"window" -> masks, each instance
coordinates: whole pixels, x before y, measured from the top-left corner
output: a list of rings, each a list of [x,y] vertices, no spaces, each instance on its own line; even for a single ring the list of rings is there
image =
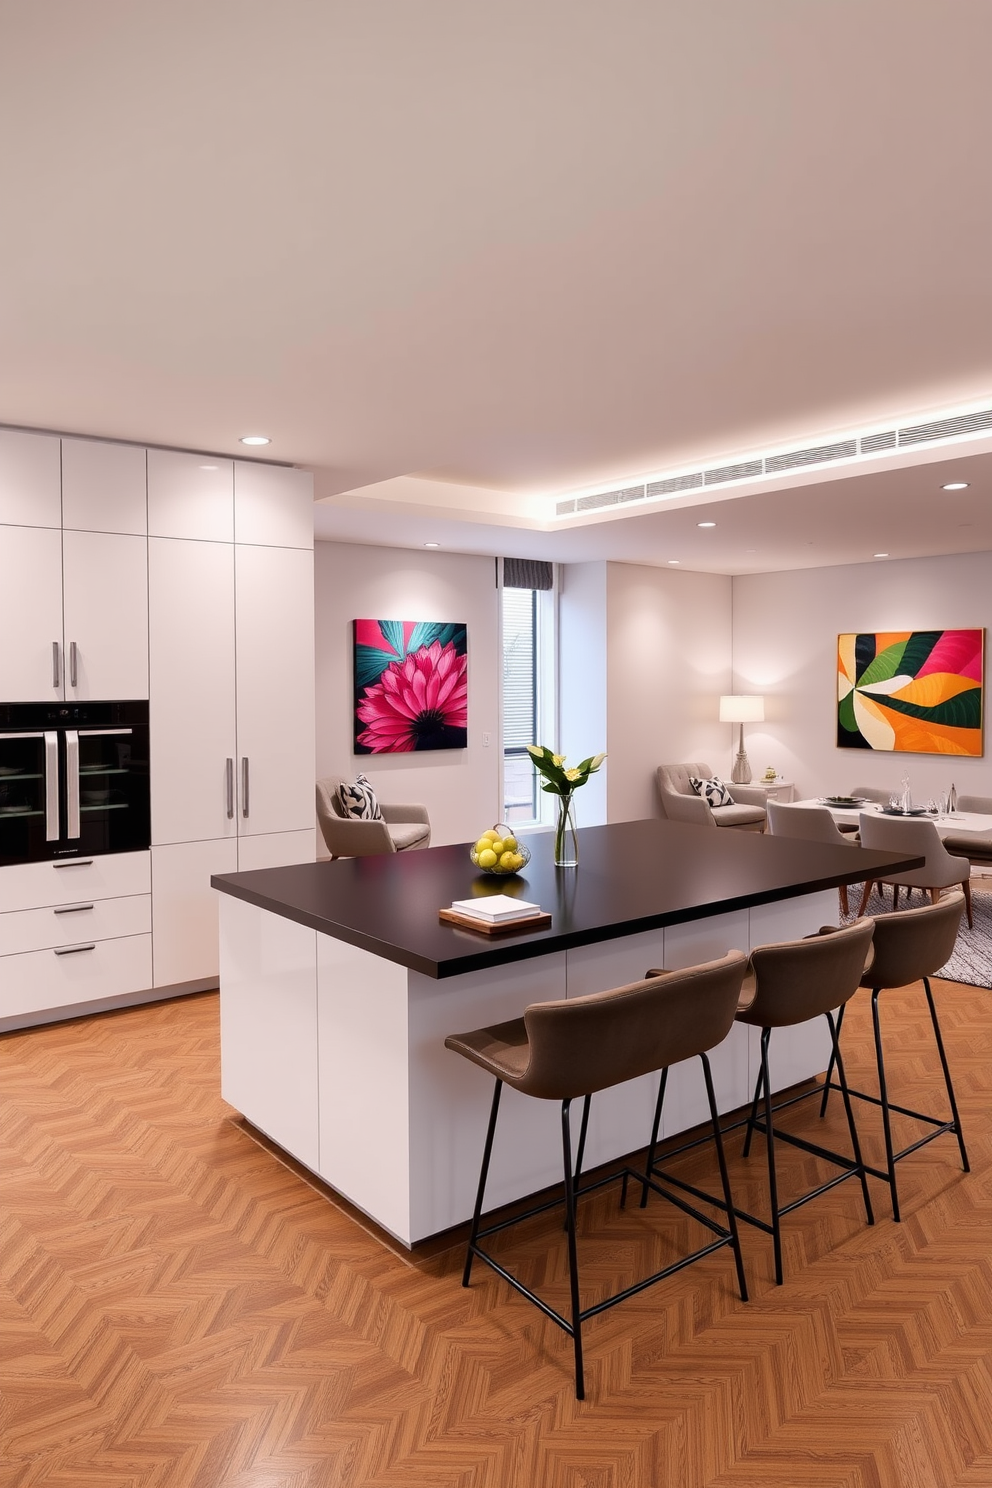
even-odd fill
[[[503,778],[503,821],[521,825],[541,822],[546,801],[540,791],[538,778],[525,746],[554,737],[553,680],[554,633],[554,593],[552,564],[505,558],[502,565],[501,605],[503,673],[502,712]]]

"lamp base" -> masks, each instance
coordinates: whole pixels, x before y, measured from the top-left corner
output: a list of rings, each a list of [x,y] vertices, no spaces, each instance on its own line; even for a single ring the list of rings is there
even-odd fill
[[[749,784],[752,780],[752,773],[748,758],[742,744],[736,756],[731,776],[732,784]]]

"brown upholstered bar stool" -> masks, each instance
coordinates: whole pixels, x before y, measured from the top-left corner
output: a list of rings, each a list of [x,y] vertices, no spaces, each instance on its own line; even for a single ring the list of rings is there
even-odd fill
[[[735,1017],[746,963],[743,953],[731,952],[719,960],[637,982],[612,991],[529,1006],[521,1019],[446,1038],[445,1045],[496,1077],[462,1285],[468,1287],[476,1255],[573,1338],[577,1399],[585,1397],[581,1329],[584,1321],[723,1246],[733,1248],[741,1299],[747,1300],[746,1285],[707,1052],[726,1037]],[[594,1093],[697,1055],[702,1061],[724,1200],[708,1199],[728,1215],[723,1226],[637,1171],[622,1167],[594,1183],[578,1188],[590,1098]],[[570,1318],[566,1318],[518,1280],[479,1244],[482,1239],[557,1205],[557,1199],[536,1206],[510,1220],[480,1228],[502,1087],[504,1083],[529,1096],[561,1102],[562,1151],[570,1286]],[[622,1177],[624,1200],[628,1177],[653,1189],[713,1232],[717,1238],[689,1255],[588,1308],[581,1309],[576,1248],[576,1198]],[[573,1172],[569,1114],[571,1101],[584,1097],[582,1129]]]
[[[766,1134],[771,1223],[738,1209],[736,1216],[773,1236],[776,1282],[782,1284],[781,1217],[852,1176],[860,1179],[868,1224],[874,1223],[864,1164],[838,1046],[833,1011],[843,1006],[858,989],[872,940],[873,922],[869,918],[840,929],[827,928],[803,940],[763,946],[752,951],[737,1020],[761,1028],[761,1063],[750,1112],[747,1118],[723,1128],[724,1133],[746,1125],[744,1156],[748,1154],[754,1131]],[[774,1104],[772,1100],[769,1067],[769,1047],[772,1029],[801,1023],[824,1014],[830,1030],[838,1082],[844,1098],[854,1159],[823,1148],[782,1130],[773,1124],[774,1114],[820,1091],[818,1086]],[[787,1142],[842,1168],[842,1172],[785,1205],[779,1204],[775,1160],[775,1139]],[[656,1137],[660,1111],[655,1116]]]
[[[961,889],[946,891],[937,903],[874,917],[873,959],[861,978],[861,986],[871,989],[874,1038],[879,1087],[879,1096],[851,1089],[850,1095],[881,1107],[886,1155],[886,1171],[867,1170],[889,1183],[894,1220],[900,1220],[895,1164],[942,1134],[953,1133],[957,1139],[964,1172],[970,1169],[953,1087],[929,979],[943,967],[952,954],[966,902]],[[906,986],[921,980],[929,1009],[951,1113],[949,1120],[906,1108],[889,1100],[882,1045],[878,1001],[881,990]],[[898,1152],[894,1151],[890,1118],[893,1111],[931,1125],[934,1129]],[[838,1088],[832,1077],[835,1060],[832,1055],[827,1072],[820,1112],[825,1113],[830,1090]],[[837,1022],[838,1040],[843,1022],[843,1007]]]

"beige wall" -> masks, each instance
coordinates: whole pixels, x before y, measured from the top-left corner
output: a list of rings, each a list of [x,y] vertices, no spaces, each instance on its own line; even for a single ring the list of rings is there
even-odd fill
[[[609,753],[608,820],[634,820],[659,814],[653,777],[658,763],[701,760],[728,779],[732,764],[731,729],[718,721],[718,696],[730,690],[731,666],[732,585],[729,577],[611,562],[607,567]]]
[[[747,727],[748,750],[756,776],[770,762],[796,781],[800,796],[845,791],[860,783],[889,789],[908,773],[915,798],[925,800],[954,782],[959,791],[992,795],[992,771],[987,756],[979,759],[838,749],[836,742],[835,666],[837,634],[849,631],[992,627],[992,553],[976,553],[917,560],[890,561],[740,577],[734,580],[734,665],[737,688],[766,694],[766,723]]]
[[[316,704],[317,775],[366,773],[384,802],[423,802],[430,812],[433,844],[468,841],[497,820],[500,799],[498,737],[498,613],[493,558],[317,541],[315,546]],[[469,678],[468,746],[466,750],[371,756],[353,754],[353,691],[352,624],[355,618],[417,619],[467,623]],[[481,743],[484,731],[491,737],[488,748]]]

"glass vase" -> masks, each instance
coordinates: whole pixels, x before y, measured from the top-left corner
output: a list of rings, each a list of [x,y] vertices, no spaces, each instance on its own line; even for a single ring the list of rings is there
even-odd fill
[[[555,829],[554,862],[556,867],[576,867],[578,863],[578,846],[574,813],[573,797],[558,797],[558,811]]]

